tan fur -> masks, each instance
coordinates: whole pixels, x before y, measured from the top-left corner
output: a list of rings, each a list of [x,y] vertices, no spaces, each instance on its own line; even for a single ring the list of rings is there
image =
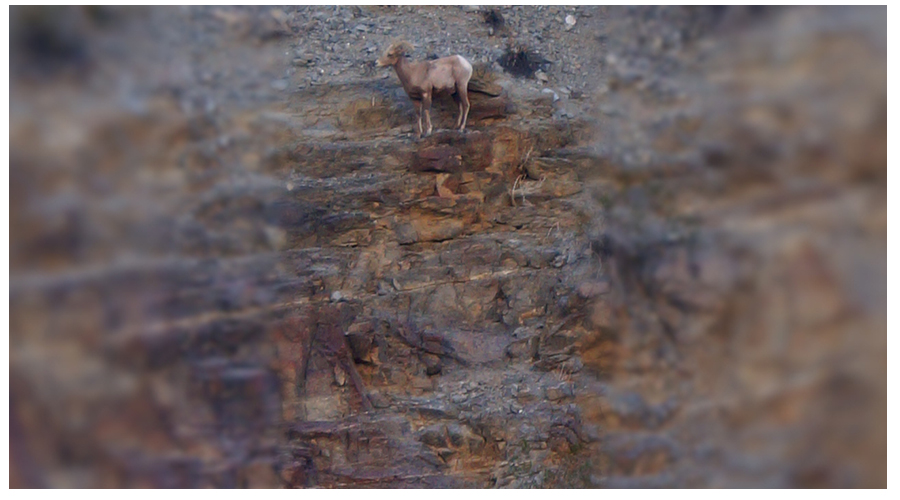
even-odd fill
[[[434,94],[445,93],[452,94],[459,107],[460,116],[456,124],[460,131],[464,131],[470,106],[467,93],[469,80],[471,79],[473,71],[472,65],[460,55],[451,56],[429,61],[410,61],[405,57],[413,48],[408,42],[400,41],[392,44],[377,61],[377,67],[393,66],[407,94],[412,100],[416,109],[418,120],[418,136],[422,137],[422,115],[424,110],[427,129],[425,135],[430,135],[433,129],[430,117],[430,109]]]

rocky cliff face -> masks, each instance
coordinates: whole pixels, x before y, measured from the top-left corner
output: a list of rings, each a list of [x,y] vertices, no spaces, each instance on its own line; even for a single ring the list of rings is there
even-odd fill
[[[10,485],[154,487],[877,487],[886,485],[886,31],[883,8],[509,8],[486,13],[472,8],[304,7],[287,9],[19,10],[11,84]],[[416,58],[463,53],[479,66],[478,83],[489,92],[471,92],[470,132],[439,130],[429,139],[413,139],[413,109],[392,73],[374,68],[374,58],[396,37],[418,43]],[[436,102],[437,129],[454,124],[454,103]]]

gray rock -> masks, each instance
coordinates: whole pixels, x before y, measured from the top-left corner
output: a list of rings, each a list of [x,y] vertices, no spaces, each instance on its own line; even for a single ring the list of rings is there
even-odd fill
[[[411,224],[406,223],[398,225],[395,229],[396,238],[398,243],[402,245],[410,244],[414,243],[418,241],[418,235],[415,229]]]
[[[429,376],[439,375],[442,371],[442,362],[439,356],[431,354],[426,354],[422,356],[423,363],[425,364],[426,374]]]
[[[433,425],[422,429],[419,435],[419,440],[426,445],[436,447],[446,447],[448,444],[447,440],[448,436],[447,427],[443,425]]]

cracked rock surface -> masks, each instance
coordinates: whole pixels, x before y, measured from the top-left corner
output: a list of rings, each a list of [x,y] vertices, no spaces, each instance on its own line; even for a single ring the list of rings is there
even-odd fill
[[[451,7],[302,6],[290,7],[12,8],[10,108],[10,483],[12,487],[416,487],[441,488],[682,487],[884,487],[886,483],[886,32],[884,8],[598,7]],[[457,117],[452,99],[435,100],[433,136],[414,138],[414,109],[393,73],[373,63],[393,39],[408,39],[418,60],[462,53],[478,67],[467,133],[450,130]],[[501,66],[507,47],[526,47],[540,68],[530,76],[511,75]]]

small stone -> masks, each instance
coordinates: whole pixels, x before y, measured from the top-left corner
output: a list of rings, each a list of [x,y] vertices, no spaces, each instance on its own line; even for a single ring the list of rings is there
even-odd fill
[[[573,357],[560,364],[559,368],[565,373],[573,374],[581,371],[584,367],[583,363],[578,357]]]
[[[513,359],[529,359],[535,357],[537,344],[534,339],[531,339],[510,343],[505,350],[506,357]]]
[[[566,254],[563,253],[556,256],[551,263],[551,266],[555,268],[560,268],[564,266],[567,262],[567,258]]]
[[[571,15],[571,14],[566,16],[565,20],[566,28],[567,31],[572,29],[576,24],[577,21],[575,17],[575,16]]]
[[[397,239],[397,242],[402,245],[415,243],[418,239],[418,235],[416,230],[411,224],[405,223],[397,226],[395,230],[395,234]]]
[[[536,79],[542,82],[548,82],[549,78],[543,71],[539,70],[534,73]]]
[[[446,426],[440,425],[435,425],[423,428],[419,437],[419,441],[429,446],[438,447],[442,447],[447,446],[447,435],[448,435]]]
[[[541,179],[541,172],[535,164],[529,162],[525,165],[525,169],[528,176],[531,180],[540,181]]]
[[[476,440],[475,436],[460,425],[455,423],[449,423],[446,428],[449,439],[452,446],[459,447],[465,444],[466,438],[470,437]]]
[[[420,455],[421,458],[432,466],[439,467],[443,465],[443,460],[438,456],[426,453],[427,454]]]
[[[369,390],[369,399],[375,408],[386,408],[390,406],[390,402],[384,395],[379,392],[375,390]]]
[[[431,354],[427,354],[423,356],[423,363],[425,364],[426,372],[427,376],[432,376],[440,374],[442,371],[442,363],[440,357]]]
[[[334,371],[335,379],[336,383],[340,386],[344,386],[347,382],[346,375],[344,371],[338,363],[334,367]]]
[[[546,389],[545,393],[548,400],[553,401],[557,401],[561,400],[564,396],[563,391],[556,387],[552,387]]]

